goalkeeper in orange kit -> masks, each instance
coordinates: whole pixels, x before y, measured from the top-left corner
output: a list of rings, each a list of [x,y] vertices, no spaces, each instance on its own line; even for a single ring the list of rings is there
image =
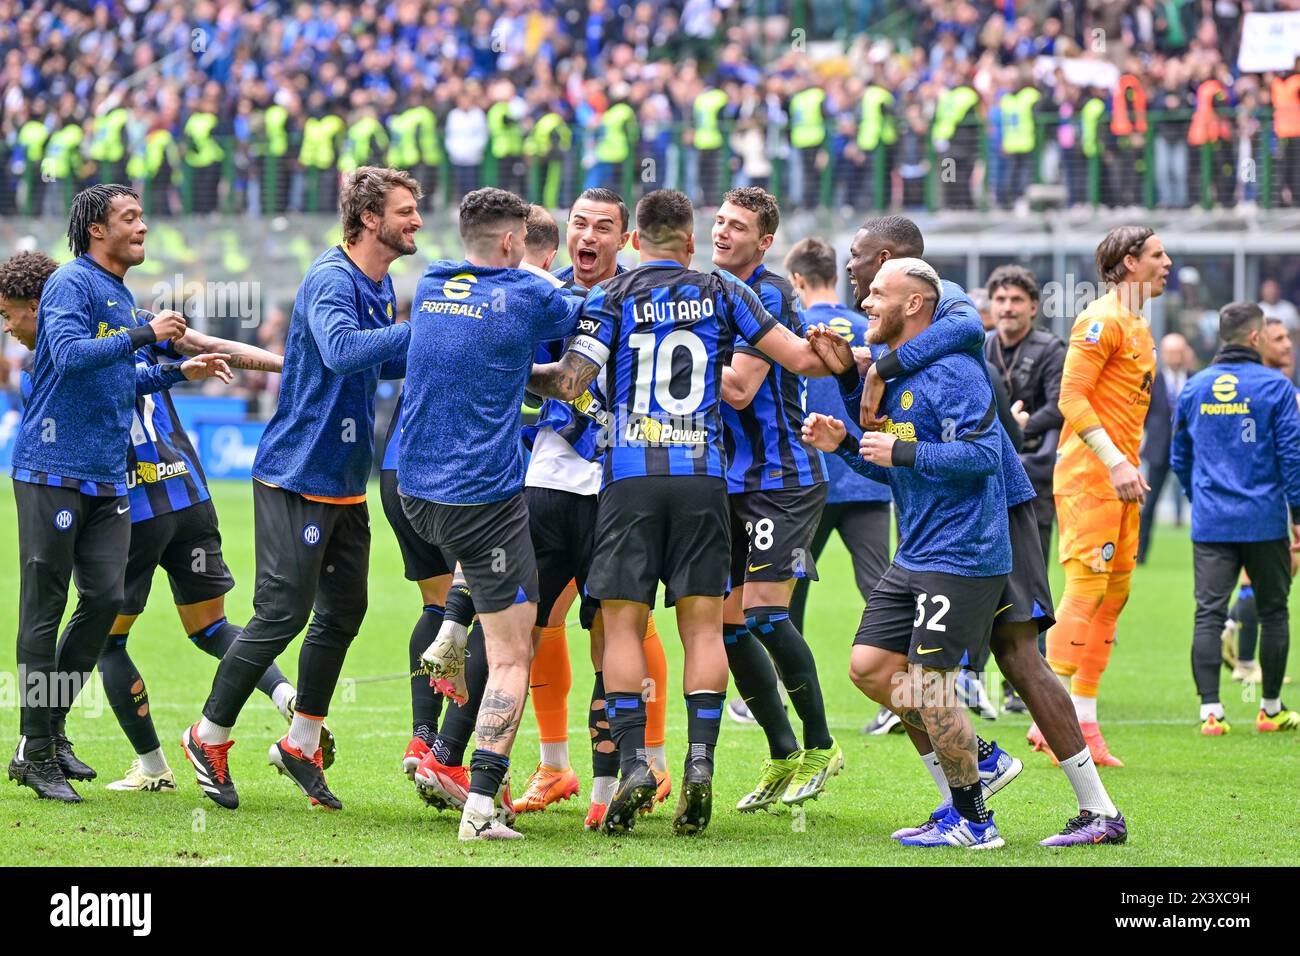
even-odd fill
[[[1047,635],[1047,661],[1069,689],[1088,746],[1097,765],[1124,766],[1110,751],[1099,729],[1096,706],[1098,687],[1114,643],[1118,616],[1128,599],[1131,575],[1136,563],[1140,509],[1149,487],[1138,470],[1139,450],[1156,367],[1155,347],[1147,319],[1141,313],[1147,301],[1163,294],[1171,263],[1158,236],[1142,225],[1111,229],[1096,250],[1097,272],[1110,291],[1092,302],[1074,321],[1062,378],[1059,405],[1065,420],[1054,475],[1054,494],[1060,522],[1059,558],[1065,570],[1065,590],[1057,609],[1057,622]],[[1028,734],[1037,751],[1048,749],[1035,725]]]

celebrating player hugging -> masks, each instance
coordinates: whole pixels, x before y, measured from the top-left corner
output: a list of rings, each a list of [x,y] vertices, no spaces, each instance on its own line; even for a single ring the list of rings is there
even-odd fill
[[[825,794],[846,763],[822,689],[847,661],[851,682],[882,710],[877,729],[902,728],[938,789],[940,805],[919,825],[892,833],[902,847],[1000,848],[1005,841],[985,802],[1017,779],[1023,762],[977,734],[960,688],[992,656],[1035,720],[1031,741],[1061,765],[1079,809],[1045,847],[1124,843],[1128,825],[1100,780],[1097,764],[1117,765],[1097,730],[1094,697],[1126,591],[1142,479],[1133,467],[1145,409],[1122,409],[1121,390],[1149,390],[1150,336],[1137,315],[1170,262],[1150,229],[1116,229],[1097,252],[1103,278],[1119,285],[1076,323],[1060,393],[1065,425],[1055,480],[1067,585],[1057,624],[1030,481],[998,412],[981,323],[971,298],[927,263],[921,230],[902,216],[868,219],[853,236],[847,271],[856,301],[840,302],[835,248],[813,235],[794,241],[779,276],[765,262],[781,220],[776,198],[754,185],[728,190],[709,225],[677,190],[651,190],[634,207],[606,187],[586,188],[569,208],[563,239],[571,266],[551,273],[562,231],[550,213],[501,188],[468,191],[458,207],[463,258],[425,264],[408,315],[400,314],[389,266],[417,252],[422,184],[408,172],[363,165],[346,175],[339,196],[343,242],[317,257],[297,290],[284,356],[190,330],[179,312],[138,309],[123,276],[144,260],[145,223],[137,194],[122,186],[92,186],[75,196],[66,265],[26,252],[0,266],[4,327],[33,351],[13,463],[21,573],[17,650],[24,695],[10,778],[46,799],[81,802],[70,782],[97,778],[68,740],[68,710],[95,668],[136,759],[108,789],[152,794],[178,790],[128,638],[158,568],[166,570],[184,634],[219,663],[201,712],[180,734],[200,792],[224,809],[240,806],[231,765],[232,732],[254,688],[271,698],[290,728],[258,745],[314,806],[342,810],[324,775],[337,758],[360,759],[323,726],[350,647],[366,619],[371,536],[368,500],[379,380],[404,379],[380,461],[378,491],[412,589],[402,680],[409,680],[412,731],[401,765],[425,804],[459,812],[459,840],[521,840],[530,817],[583,792],[569,749],[569,609],[589,638],[591,774],[584,829],[623,835],[677,790],[671,831],[696,836],[709,828],[719,774],[745,778],[737,812],[798,807]],[[224,598],[234,586],[202,464],[166,389],[183,380],[232,381],[232,368],[282,373],[279,398],[251,469],[256,557],[252,616],[243,628],[229,622]],[[818,663],[804,634],[804,608],[831,530],[847,544],[865,607],[843,660]],[[683,761],[670,770],[666,729],[674,680],[652,615],[661,587],[682,644]],[[724,714],[760,725],[769,752],[759,767],[729,762],[717,751]],[[1282,574],[1264,575],[1247,556],[1246,568],[1268,588],[1266,668],[1275,699],[1286,655],[1275,638]],[[511,795],[511,752],[531,693],[541,759]],[[1209,625],[1198,632],[1202,691],[1218,697]],[[1188,423],[1179,458],[1200,462],[1206,426]],[[1231,362],[1264,330],[1253,314],[1239,321]],[[304,630],[294,685],[275,661]],[[695,271],[696,234],[710,229],[711,271]],[[1089,564],[1088,548],[1117,533],[1121,544]],[[70,579],[78,602],[60,637]],[[1242,563],[1234,558],[1218,585],[1229,588]],[[629,269],[617,258],[629,242],[639,261]],[[890,560],[890,501],[900,537]],[[520,407],[541,407],[526,426]]]

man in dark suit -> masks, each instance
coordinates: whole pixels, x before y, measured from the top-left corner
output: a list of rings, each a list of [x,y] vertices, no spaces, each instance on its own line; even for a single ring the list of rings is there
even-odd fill
[[[1137,563],[1144,565],[1150,545],[1155,516],[1162,490],[1170,473],[1170,455],[1173,413],[1184,385],[1194,370],[1193,351],[1182,334],[1174,332],[1166,335],[1161,339],[1159,361],[1151,392],[1151,400],[1145,423],[1145,440],[1140,454],[1147,467],[1147,479],[1151,489],[1145,498],[1140,517]],[[1176,510],[1181,513],[1182,499],[1176,501]]]

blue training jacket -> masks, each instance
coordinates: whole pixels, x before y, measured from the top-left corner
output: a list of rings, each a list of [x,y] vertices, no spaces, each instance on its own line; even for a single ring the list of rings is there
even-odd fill
[[[1201,542],[1245,542],[1287,539],[1290,524],[1300,523],[1300,421],[1295,388],[1280,372],[1263,366],[1258,352],[1243,346],[1227,346],[1218,353],[1213,364],[1192,377],[1181,392],[1175,415],[1170,463],[1192,503],[1191,538]]]

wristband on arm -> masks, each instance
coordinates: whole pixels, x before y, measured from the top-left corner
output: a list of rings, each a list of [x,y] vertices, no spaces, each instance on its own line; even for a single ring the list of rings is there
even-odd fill
[[[1115,445],[1103,427],[1099,426],[1085,434],[1081,434],[1081,439],[1097,456],[1108,469],[1114,468],[1117,464],[1127,461],[1126,457]]]

